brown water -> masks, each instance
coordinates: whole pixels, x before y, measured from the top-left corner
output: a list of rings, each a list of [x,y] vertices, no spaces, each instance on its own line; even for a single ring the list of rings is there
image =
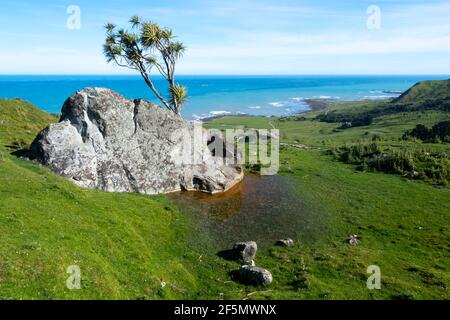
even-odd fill
[[[284,176],[265,176],[247,175],[241,183],[225,193],[214,195],[196,192],[179,192],[168,195],[185,214],[189,216],[198,228],[197,232],[201,232],[213,241],[217,248],[226,248],[235,242],[252,240],[265,247],[272,245],[274,241],[287,237],[302,241],[314,241],[323,236],[324,231],[320,221],[320,215],[309,209],[305,204],[292,178]]]

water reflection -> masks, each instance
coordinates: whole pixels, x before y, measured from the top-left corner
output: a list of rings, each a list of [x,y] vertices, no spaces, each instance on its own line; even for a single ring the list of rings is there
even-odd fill
[[[196,192],[181,192],[170,194],[169,197],[175,201],[180,209],[191,217],[198,228],[214,241],[218,248],[225,248],[237,241],[252,240],[257,241],[259,245],[266,246],[271,245],[278,239],[288,237],[304,241],[313,241],[322,234],[320,220],[314,213],[306,207],[300,193],[297,190],[295,183],[291,178],[284,176],[265,176],[247,175],[243,182],[227,192],[222,194],[212,195]]]

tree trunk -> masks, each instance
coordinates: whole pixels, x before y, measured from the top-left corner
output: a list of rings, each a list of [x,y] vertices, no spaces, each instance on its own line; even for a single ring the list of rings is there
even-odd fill
[[[178,101],[174,98],[173,97],[174,104],[173,108],[175,109],[175,113],[179,114],[179,110],[180,112],[178,105]],[[173,78],[172,78],[169,80],[170,84],[170,88],[172,89],[176,86],[175,85]]]
[[[157,91],[152,82],[148,77],[147,75],[141,72],[141,74],[149,88],[151,89],[158,98],[164,105],[166,108],[175,113],[179,113],[171,107],[168,102],[164,99],[158,91]]]

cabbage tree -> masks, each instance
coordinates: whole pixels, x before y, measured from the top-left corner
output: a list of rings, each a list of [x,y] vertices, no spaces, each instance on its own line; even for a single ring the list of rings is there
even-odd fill
[[[175,69],[177,61],[180,59],[185,51],[185,46],[180,42],[175,40],[172,30],[162,27],[155,23],[150,21],[143,21],[137,16],[133,16],[130,20],[131,30],[117,29],[116,25],[109,23],[105,26],[106,30],[106,39],[103,48],[104,54],[109,64],[113,63],[119,66],[135,70],[139,72],[148,86],[165,107],[175,113],[180,114],[181,109],[187,98],[187,88],[175,82]],[[168,100],[155,87],[150,74],[155,70],[168,81]]]

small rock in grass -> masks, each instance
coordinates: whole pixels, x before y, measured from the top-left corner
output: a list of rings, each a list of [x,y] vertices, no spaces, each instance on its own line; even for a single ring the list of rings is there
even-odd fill
[[[420,175],[419,172],[415,171],[413,171],[410,173],[410,177],[413,179],[415,179],[419,178]]]
[[[256,242],[252,241],[248,241],[246,242],[239,242],[234,244],[233,249],[234,254],[236,258],[241,260],[245,263],[251,265],[255,263],[253,261],[256,255],[257,250],[257,246]]]
[[[254,266],[244,265],[239,269],[238,273],[238,277],[239,281],[246,284],[257,285],[267,286],[272,283],[273,279],[272,274],[267,270],[263,268]]]
[[[350,235],[348,241],[349,244],[353,246],[356,246],[358,243],[358,238],[357,240],[358,236],[356,235]]]
[[[277,241],[276,244],[278,246],[290,247],[294,245],[294,241],[292,239],[288,238],[286,239],[282,239]]]

